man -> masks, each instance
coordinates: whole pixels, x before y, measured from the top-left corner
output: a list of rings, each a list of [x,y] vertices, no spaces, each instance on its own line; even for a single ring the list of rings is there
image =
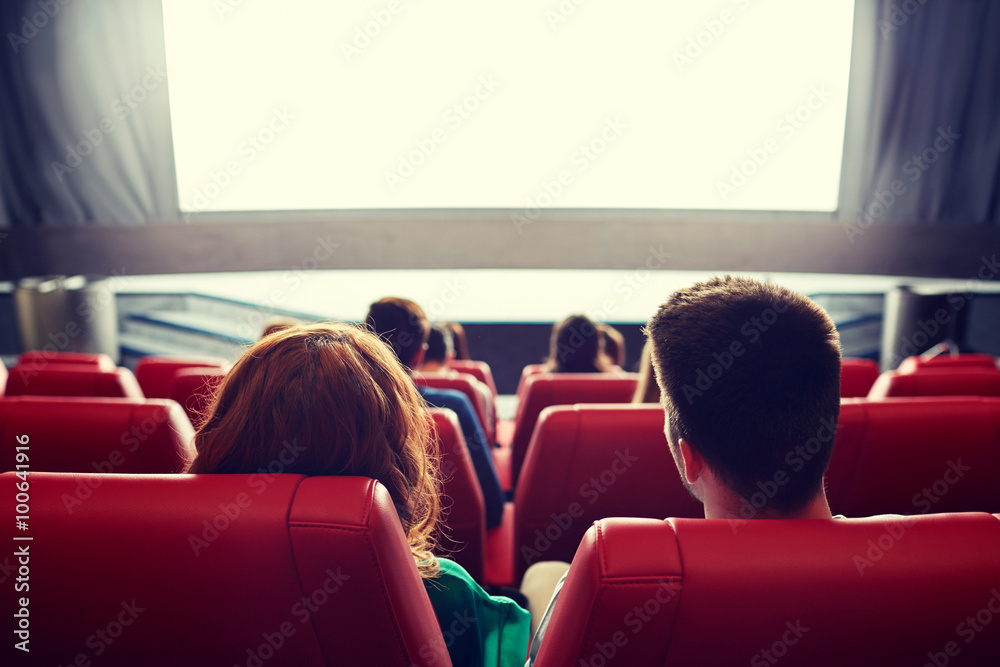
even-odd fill
[[[652,361],[666,414],[665,437],[681,478],[693,496],[704,504],[706,518],[740,521],[759,518],[832,519],[822,482],[833,448],[840,403],[840,348],[837,330],[827,314],[812,301],[785,288],[745,278],[725,276],[676,291],[655,313],[644,330],[652,346]],[[534,662],[565,575],[558,584],[533,641],[528,665]]]
[[[449,366],[450,362],[455,359],[454,339],[451,329],[446,325],[438,323],[431,325],[423,361],[418,370],[423,375],[433,375],[452,378],[463,377],[469,381],[479,396],[479,402],[484,407],[486,424],[483,424],[487,433],[495,429],[494,399],[492,393],[488,387],[474,376],[452,370]]]
[[[502,517],[504,498],[486,438],[468,398],[462,392],[417,386],[417,390],[432,407],[452,409],[458,417],[485,500],[487,529],[499,525]],[[410,300],[393,297],[387,297],[371,304],[366,320],[369,327],[389,344],[404,367],[409,370],[417,368],[423,363],[430,327],[429,321],[420,306]]]

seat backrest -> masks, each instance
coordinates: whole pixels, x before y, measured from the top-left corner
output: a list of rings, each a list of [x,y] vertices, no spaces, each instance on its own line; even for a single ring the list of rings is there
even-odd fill
[[[439,389],[448,389],[461,392],[469,399],[489,443],[496,443],[496,437],[495,422],[489,418],[485,396],[475,387],[479,381],[473,377],[459,372],[451,371],[446,374],[428,373],[419,373],[415,372],[412,374],[414,381],[417,385]]]
[[[207,410],[215,391],[225,374],[222,369],[209,367],[197,367],[175,370],[169,391],[169,398],[180,404],[195,428],[199,427],[206,414]]]
[[[144,398],[142,391],[131,372],[126,368],[117,368],[113,370],[104,370],[98,367],[68,364],[50,364],[41,368],[18,364],[11,371],[7,380],[6,396],[32,395],[47,396],[76,396],[136,398]]]
[[[529,364],[523,368],[515,394],[519,399],[523,394],[523,393],[527,379],[531,376],[545,372],[545,364]]]
[[[945,514],[909,518],[889,517],[837,520],[751,520],[736,527],[728,520],[682,519],[608,519],[595,524],[581,543],[551,618],[536,666],[596,665],[642,667],[693,665],[769,665],[821,667],[851,665],[994,665],[1000,652],[1000,623],[994,619],[1000,607],[1000,519],[989,514]]]
[[[704,517],[703,505],[691,497],[682,483],[664,435],[664,411],[661,406],[648,404],[582,405],[548,407],[540,415],[523,467],[514,502],[514,546],[515,580],[519,580],[527,566],[542,560],[571,560],[584,534],[596,519],[620,516],[661,518],[670,516]]]
[[[868,395],[868,399],[879,399],[889,397],[916,396],[1000,396],[1000,373],[995,369],[980,367],[962,367],[960,368],[933,368],[923,369],[918,372],[905,374],[894,371],[887,371],[879,376]]]
[[[373,479],[355,477],[305,477],[297,475],[78,475],[62,473],[31,473],[31,508],[29,533],[19,532],[11,519],[4,530],[8,543],[30,549],[30,620],[46,619],[46,624],[30,622],[31,664],[74,664],[75,655],[100,656],[101,666],[254,665],[267,664],[296,666],[451,664],[439,627],[387,491]],[[81,488],[91,489],[91,496],[69,515],[61,498]],[[18,610],[14,585],[3,586],[4,609]],[[14,498],[15,472],[0,475],[2,493]],[[9,640],[3,650],[7,656],[15,652]],[[32,542],[9,541],[30,534]]]
[[[437,531],[436,538],[438,548],[434,553],[456,560],[476,581],[483,582],[486,542],[485,519],[485,500],[456,415],[453,411],[447,409],[429,408],[436,438],[437,452],[440,457],[440,473],[442,481],[442,491],[441,498],[444,529]]]
[[[919,356],[912,356],[904,359],[896,370],[901,374],[908,374],[929,369],[948,368],[958,369],[979,367],[997,370],[996,360],[992,355],[986,354],[970,353],[953,355],[945,354],[927,358]]]
[[[189,368],[206,368],[222,369],[225,364],[225,360],[208,357],[165,357],[149,355],[141,358],[136,365],[135,374],[137,381],[147,398],[169,398],[171,387],[176,371]]]
[[[638,375],[631,373],[542,373],[531,375],[525,382],[523,394],[519,399],[514,421],[514,429],[511,444],[511,472],[513,484],[516,485],[538,416],[547,407],[555,405],[573,405],[579,403],[630,403],[635,391]]]
[[[459,372],[471,375],[483,383],[488,387],[495,399],[498,393],[490,366],[486,362],[474,360],[453,360],[449,362],[449,367]]]
[[[106,354],[100,353],[60,352],[51,352],[43,350],[32,350],[20,354],[17,361],[17,365],[24,365],[36,369],[52,364],[58,364],[83,365],[103,370],[114,371],[117,365],[112,358]]]
[[[1000,408],[1000,399],[972,397],[889,398],[881,401],[850,399],[842,401],[834,451],[826,476],[827,496],[833,513],[852,517],[889,513],[910,514],[975,511],[1000,512]]]
[[[841,397],[845,398],[858,397],[866,397],[880,373],[878,363],[871,359],[853,358],[843,358],[841,365]]]
[[[194,456],[193,442],[194,432],[187,417],[174,401],[159,399],[89,398],[69,397],[7,397],[0,400],[0,451],[4,457],[0,470],[13,470],[16,436],[27,434],[30,439],[30,469],[44,472],[163,473],[180,473]]]

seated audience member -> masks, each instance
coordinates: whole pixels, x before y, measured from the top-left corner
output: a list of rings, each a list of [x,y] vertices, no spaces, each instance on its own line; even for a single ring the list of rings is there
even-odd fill
[[[449,368],[449,362],[455,358],[454,338],[448,324],[431,324],[423,361],[419,369],[420,373],[427,375],[457,376],[461,374]],[[494,399],[489,387],[471,375],[465,374],[464,377],[471,381],[486,407],[486,419],[489,424],[495,423],[495,417],[493,409]]]
[[[443,631],[450,629],[456,617],[474,620],[466,633],[452,632],[448,647],[454,665],[514,665],[523,662],[528,640],[528,614],[508,598],[488,596],[459,564],[432,555],[432,534],[439,517],[437,470],[427,448],[431,430],[423,411],[424,403],[389,348],[377,337],[352,325],[314,324],[284,329],[255,344],[238,360],[219,387],[195,440],[197,455],[187,472],[240,474],[253,473],[280,458],[284,462],[287,447],[298,454],[282,471],[289,474],[364,476],[376,479],[388,490],[408,540],[413,557]]]
[[[261,339],[277,331],[300,325],[301,323],[293,319],[285,317],[278,317],[277,316],[269,319],[265,324],[261,334]]]
[[[455,355],[454,359],[461,360],[471,360],[472,358],[469,353],[468,346],[467,336],[463,326],[459,323],[455,322],[449,322],[444,324],[451,332],[453,336]]]
[[[494,465],[491,452],[482,427],[468,398],[459,391],[417,387],[418,391],[430,406],[452,409],[457,415],[484,495],[486,511],[486,526],[491,528],[499,524],[502,518],[504,497]],[[371,304],[366,320],[369,327],[389,344],[405,368],[410,369],[419,368],[423,361],[430,328],[429,322],[420,306],[410,300],[392,297],[387,297]]]
[[[584,315],[573,315],[554,325],[550,341],[550,353],[544,365],[545,372],[570,373],[592,373],[613,370],[604,355],[603,341],[596,324]]]
[[[706,518],[723,518],[740,522],[750,519],[832,519],[823,484],[823,476],[832,452],[840,404],[840,348],[837,330],[828,315],[811,300],[785,288],[745,278],[725,276],[679,290],[660,306],[644,330],[652,347],[652,361],[666,414],[665,435],[682,481],[693,496],[704,504]],[[823,448],[808,460],[801,456],[802,468],[791,473],[785,457],[810,440],[821,442]],[[532,643],[529,665],[537,655],[564,578],[559,582]],[[751,504],[749,498],[759,498],[761,489],[768,489],[766,503]]]
[[[631,403],[660,403],[660,390],[655,378],[652,363],[652,345],[648,339],[643,348],[638,371],[639,376],[635,393]]]
[[[604,351],[604,355],[609,365],[624,369],[626,362],[626,349],[624,336],[616,329],[608,324],[598,323],[597,326],[603,343]]]

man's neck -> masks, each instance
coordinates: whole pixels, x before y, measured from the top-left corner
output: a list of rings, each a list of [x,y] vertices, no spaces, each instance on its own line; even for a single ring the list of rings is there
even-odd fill
[[[825,491],[821,489],[805,506],[795,512],[783,513],[765,505],[759,508],[749,504],[745,505],[727,494],[724,498],[711,493],[703,502],[706,518],[721,519],[731,519],[735,518],[746,519],[832,519],[833,517],[825,495]]]

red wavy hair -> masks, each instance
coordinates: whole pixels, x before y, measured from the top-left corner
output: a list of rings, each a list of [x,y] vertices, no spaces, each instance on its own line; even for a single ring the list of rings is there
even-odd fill
[[[268,335],[249,348],[222,380],[209,405],[205,420],[195,436],[196,457],[187,470],[192,473],[252,473],[280,462],[284,474],[365,476],[376,479],[389,490],[422,577],[433,577],[439,568],[431,552],[434,545],[431,536],[440,514],[436,462],[428,447],[433,440],[422,399],[390,348],[376,336],[355,326],[340,324],[313,324],[287,328]],[[285,465],[279,455],[290,444],[303,449],[290,464]]]

